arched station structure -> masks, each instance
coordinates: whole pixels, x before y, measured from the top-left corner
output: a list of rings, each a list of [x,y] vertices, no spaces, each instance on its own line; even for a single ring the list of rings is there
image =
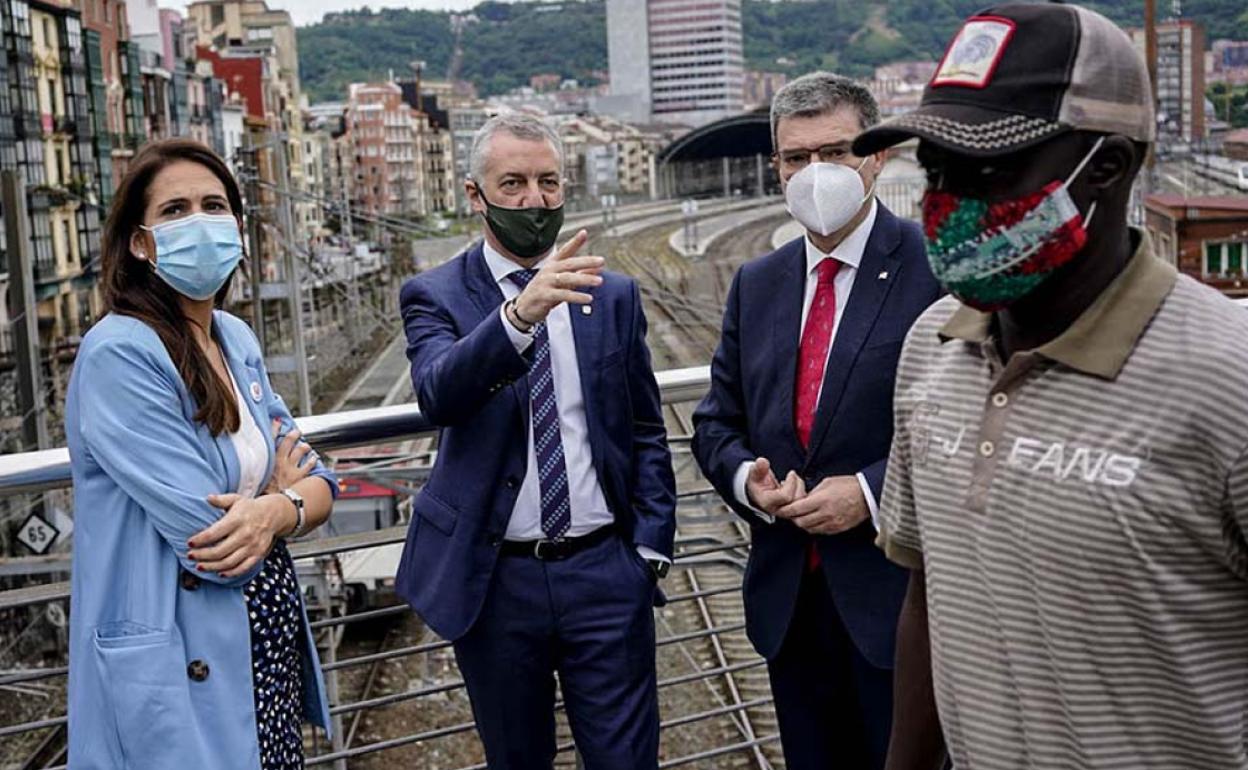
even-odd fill
[[[658,174],[662,197],[672,198],[739,195],[752,196],[779,191],[779,180],[770,160],[772,152],[768,108],[762,108],[755,111],[725,118],[698,128],[678,138],[662,151],[657,158]]]

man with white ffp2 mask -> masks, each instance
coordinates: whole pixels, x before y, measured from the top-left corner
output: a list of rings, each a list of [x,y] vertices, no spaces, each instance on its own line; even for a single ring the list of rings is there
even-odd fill
[[[751,525],[753,545],[744,587],[748,634],[755,648],[767,659],[786,765],[791,770],[882,768],[890,731],[895,627],[908,577],[874,548],[874,518],[892,435],[892,391],[901,343],[912,323],[939,296],[918,225],[897,218],[872,195],[885,155],[854,156],[852,139],[879,120],[879,110],[869,91],[844,77],[816,72],[792,82],[774,97],[771,114],[775,164],[791,215],[807,229],[805,235],[739,269],[728,298],[721,343],[712,363],[712,387],[695,414],[693,450],[702,470],[728,504]]]

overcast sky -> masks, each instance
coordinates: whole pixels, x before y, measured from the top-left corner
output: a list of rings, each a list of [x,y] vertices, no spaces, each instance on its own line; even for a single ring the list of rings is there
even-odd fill
[[[478,4],[479,0],[370,0],[366,1],[348,0],[268,0],[269,8],[289,10],[297,27],[317,22],[326,12],[360,8],[366,5],[374,9],[385,7],[401,7],[440,10],[452,9],[461,10],[473,7]],[[184,10],[186,3],[179,0],[160,0],[160,6]]]

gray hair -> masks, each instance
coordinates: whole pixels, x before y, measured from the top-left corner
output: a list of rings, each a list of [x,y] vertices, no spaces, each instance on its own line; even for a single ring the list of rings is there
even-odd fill
[[[830,113],[845,105],[850,105],[857,111],[862,131],[880,122],[880,110],[876,100],[868,88],[846,77],[823,71],[817,71],[803,76],[787,84],[775,94],[771,107],[770,122],[773,148],[777,149],[777,129],[780,119],[787,117],[819,117]]]
[[[562,175],[564,167],[564,155],[562,143],[557,133],[548,125],[538,118],[520,113],[512,113],[494,116],[488,119],[475,134],[470,152],[469,163],[470,178],[478,182],[483,182],[489,146],[492,139],[498,132],[505,132],[515,137],[526,140],[549,142],[558,156],[559,170]]]

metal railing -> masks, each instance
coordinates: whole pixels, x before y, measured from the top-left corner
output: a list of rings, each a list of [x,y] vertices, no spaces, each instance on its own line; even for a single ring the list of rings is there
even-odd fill
[[[744,617],[740,607],[740,582],[750,545],[742,535],[706,535],[705,522],[722,518],[725,532],[741,532],[708,488],[702,485],[679,492],[679,519],[695,526],[680,526],[667,606],[655,614],[664,767],[719,767],[720,758],[734,754],[757,768],[771,768],[764,749],[773,750],[779,739],[775,730],[756,730],[756,717],[771,707],[770,692],[757,686],[760,677],[765,681],[765,663],[744,642]],[[449,643],[432,637],[429,631],[403,645],[387,649],[388,631],[379,647],[339,659],[337,655],[345,629],[354,624],[411,617],[405,605],[351,611],[324,604],[324,595],[314,589],[309,606],[312,628],[322,649],[335,735],[329,746],[312,739],[306,765],[344,770],[349,760],[383,752],[463,748],[476,739],[464,683],[456,670]],[[321,452],[427,436],[434,430],[413,404],[308,417],[297,420],[307,439]],[[59,449],[0,457],[0,496],[40,493],[69,486],[68,452]],[[46,757],[44,763],[17,766],[64,768],[64,750],[46,754],[62,741],[67,722],[62,706],[54,715],[13,724],[0,724],[0,745],[24,739],[23,754]],[[291,553],[300,563],[405,541],[406,526],[292,544]],[[709,369],[699,367],[662,372],[657,376],[665,405],[697,400],[709,384]],[[70,584],[61,582],[0,592],[0,615],[68,601]],[[399,735],[362,735],[362,719],[388,709],[406,709],[422,716],[419,728]],[[0,672],[0,692],[64,684],[66,665]],[[376,694],[371,690],[382,667],[398,665],[409,673],[406,688]],[[557,764],[571,766],[574,743],[561,723]],[[365,683],[352,697],[345,697],[343,682],[367,668]],[[674,450],[687,454],[687,436],[672,436]],[[68,557],[60,554],[48,568],[67,571]],[[725,654],[725,639],[747,653]],[[478,770],[486,766],[469,760],[458,770]],[[754,677],[754,688],[738,686],[744,677]],[[32,560],[0,560],[0,575],[5,564]],[[716,580],[698,580],[712,572]]]

